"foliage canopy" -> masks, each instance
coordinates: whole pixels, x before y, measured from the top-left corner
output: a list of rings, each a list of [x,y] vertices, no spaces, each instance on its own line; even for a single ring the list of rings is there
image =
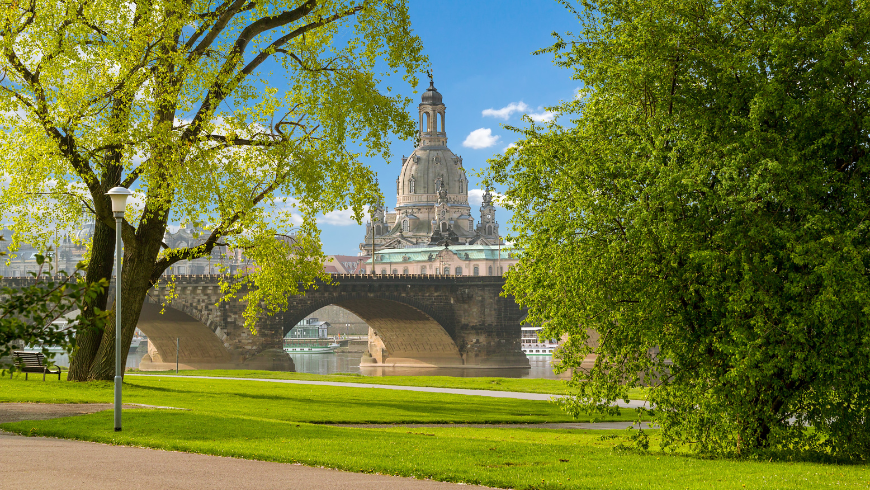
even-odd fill
[[[215,254],[224,246],[243,250],[258,266],[225,285],[227,295],[244,294],[248,302],[247,324],[253,329],[261,309],[281,309],[287,296],[320,275],[322,255],[315,217],[318,213],[351,207],[361,220],[364,205],[378,200],[374,174],[362,163],[360,151],[389,158],[388,135],[413,136],[415,126],[406,109],[412,99],[378,88],[395,74],[414,84],[425,59],[419,39],[411,32],[406,0],[190,0],[64,0],[56,3],[25,0],[8,4],[0,21],[0,67],[5,77],[0,84],[0,134],[3,219],[14,219],[15,241],[25,237],[37,244],[48,223],[66,226],[94,217],[96,223],[87,278],[89,283],[111,275],[115,225],[105,191],[120,184],[137,193],[124,221],[123,320],[124,338],[131,337],[146,292],[174,262]],[[112,325],[105,330],[98,354],[88,341],[71,365],[71,379],[84,379],[80,363],[91,378],[110,377]],[[212,231],[200,243],[173,250],[163,246],[162,239],[170,222],[190,223]]]
[[[548,51],[583,84],[578,98],[559,107],[572,124],[518,129],[525,136],[517,147],[490,161],[489,180],[506,185],[506,204],[515,211],[513,237],[522,259],[509,275],[507,289],[529,308],[529,323],[544,325],[547,338],[570,334],[559,364],[574,371],[573,410],[605,411],[632,386],[652,384],[649,398],[667,441],[695,444],[699,451],[748,454],[762,449],[818,449],[853,459],[870,455],[870,257],[868,175],[870,171],[870,6],[866,1],[680,0],[600,0],[568,5],[580,19],[580,33],[558,38]],[[592,370],[579,369],[583,358],[594,350],[599,355]],[[601,335],[597,347],[588,346],[588,328]]]

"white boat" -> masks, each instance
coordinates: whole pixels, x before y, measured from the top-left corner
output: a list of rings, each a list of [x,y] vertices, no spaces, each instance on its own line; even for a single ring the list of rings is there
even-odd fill
[[[323,353],[333,353],[336,349],[340,347],[340,344],[322,339],[285,339],[284,344],[284,351],[288,353],[306,353],[310,354]]]
[[[559,346],[556,340],[550,339],[540,340],[538,334],[542,328],[540,327],[524,327],[521,327],[521,346],[523,353],[529,356],[552,356],[554,352]]]

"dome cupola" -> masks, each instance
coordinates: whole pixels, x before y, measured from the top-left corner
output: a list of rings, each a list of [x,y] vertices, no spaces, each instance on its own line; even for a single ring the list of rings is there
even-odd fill
[[[443,103],[442,96],[435,88],[431,73],[429,73],[430,81],[430,85],[421,98],[421,102],[418,107],[419,115],[420,148],[433,146],[446,148],[447,136],[446,138],[445,117],[446,106]]]
[[[437,90],[434,86],[434,80],[430,78],[430,85],[427,89],[422,96],[422,100],[420,105],[438,105],[442,104],[442,96]]]

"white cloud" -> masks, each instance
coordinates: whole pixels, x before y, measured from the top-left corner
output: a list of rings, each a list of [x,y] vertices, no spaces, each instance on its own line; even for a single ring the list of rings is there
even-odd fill
[[[498,142],[500,136],[496,135],[492,135],[491,129],[487,128],[479,128],[470,133],[462,144],[465,147],[476,149],[481,149],[493,146]]]
[[[490,108],[482,111],[483,117],[493,117],[507,120],[513,113],[526,113],[532,109],[525,102],[520,101],[510,103],[506,106],[499,109]],[[537,107],[539,112],[528,113],[528,117],[537,122],[547,122],[553,120],[557,114],[553,112],[545,110],[541,107]],[[579,92],[579,88],[575,95],[576,97]]]
[[[345,226],[358,225],[353,216],[353,210],[349,207],[348,209],[332,211],[325,214],[318,218],[318,221],[327,224],[337,226]],[[363,217],[368,216],[369,212],[366,206],[363,213]]]
[[[468,201],[469,205],[473,207],[482,205],[482,197],[484,193],[484,189],[469,189],[468,194]]]
[[[482,111],[482,115],[485,117],[494,117],[506,120],[515,112],[526,112],[529,108],[523,101],[509,103],[507,106],[500,109],[489,108]]]
[[[509,149],[518,147],[517,146],[517,144],[515,143],[511,143],[503,149],[503,152],[505,152]]]
[[[532,113],[528,116],[533,120],[537,122],[548,122],[554,119],[556,113],[549,111],[545,111],[538,113]]]

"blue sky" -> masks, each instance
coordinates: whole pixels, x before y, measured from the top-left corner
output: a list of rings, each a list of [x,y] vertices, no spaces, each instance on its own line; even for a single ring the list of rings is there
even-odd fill
[[[435,84],[447,106],[446,125],[449,146],[454,153],[461,155],[472,185],[480,183],[473,173],[484,167],[487,159],[503,150],[518,137],[502,127],[503,123],[519,125],[523,113],[545,116],[544,108],[572,98],[580,83],[571,79],[571,72],[555,66],[551,55],[532,55],[532,51],[552,45],[552,32],[577,31],[577,18],[554,0],[410,0],[412,28],[421,39],[433,69]],[[364,236],[364,225],[357,225],[348,218],[349,213],[333,213],[320,221],[324,253],[355,255]],[[400,170],[400,157],[413,151],[413,142],[395,139],[391,147],[394,157],[389,164],[380,158],[366,161],[378,174],[382,192],[390,210],[395,204],[395,180]],[[497,214],[503,232],[507,231],[509,214],[501,209]],[[428,85],[428,79],[423,74],[416,99]],[[471,202],[473,215],[477,214],[478,202]],[[399,87],[409,95],[413,87]],[[416,112],[416,104],[409,109]]]

